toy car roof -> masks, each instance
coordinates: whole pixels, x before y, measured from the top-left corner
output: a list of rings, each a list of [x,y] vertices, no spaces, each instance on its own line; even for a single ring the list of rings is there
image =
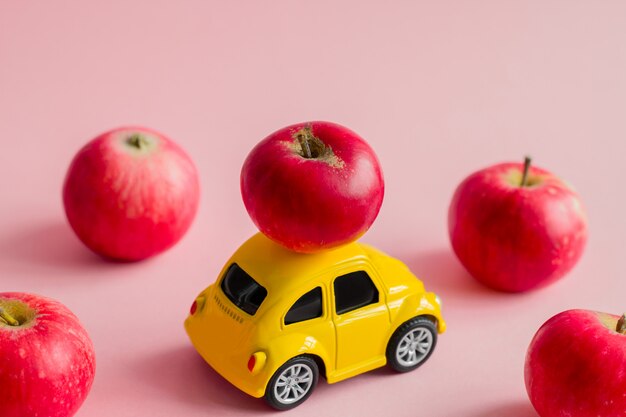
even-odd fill
[[[329,270],[339,269],[341,264],[356,262],[360,260],[366,261],[377,250],[355,242],[343,245],[337,248],[313,254],[304,254],[291,251],[274,242],[261,233],[257,233],[243,244],[230,259],[229,264],[236,263],[271,293],[300,287],[313,278]],[[380,257],[383,253],[375,253]]]

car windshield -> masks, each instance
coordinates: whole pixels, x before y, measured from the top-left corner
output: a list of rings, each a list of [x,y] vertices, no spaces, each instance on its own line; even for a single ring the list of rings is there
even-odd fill
[[[232,264],[226,272],[221,284],[221,288],[225,295],[239,308],[250,315],[254,315],[267,295],[267,290],[259,284],[240,267],[236,264]]]

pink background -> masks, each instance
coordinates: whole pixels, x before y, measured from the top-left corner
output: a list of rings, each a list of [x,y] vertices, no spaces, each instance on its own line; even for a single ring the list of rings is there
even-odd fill
[[[258,415],[273,413],[261,401],[247,397],[216,375],[191,348],[181,324],[196,293],[212,282],[227,257],[255,231],[239,195],[239,169],[250,148],[267,134],[287,124],[314,119],[332,120],[353,128],[370,142],[382,162],[387,185],[385,201],[376,224],[362,239],[405,261],[442,299],[449,326],[431,360],[418,371],[400,376],[383,369],[332,386],[322,382],[312,397],[289,415],[476,417],[537,417],[526,397],[522,374],[525,350],[536,329],[551,316],[570,307],[621,313],[626,286],[622,270],[625,251],[624,189],[626,138],[626,4],[622,1],[307,1],[246,2],[129,0],[92,1],[0,0],[0,289],[40,293],[61,300],[79,316],[95,342],[98,364],[95,384],[78,417]],[[202,202],[196,221],[181,243],[158,258],[137,264],[108,264],[82,247],[65,222],[60,192],[64,174],[75,151],[99,132],[124,124],[143,124],[165,132],[183,146],[197,163],[202,180]],[[526,153],[534,156],[536,163],[567,179],[581,194],[590,218],[590,241],[580,264],[565,279],[541,291],[522,295],[505,295],[488,291],[471,280],[451,253],[446,230],[447,205],[456,186],[469,172],[504,160],[521,160]]]

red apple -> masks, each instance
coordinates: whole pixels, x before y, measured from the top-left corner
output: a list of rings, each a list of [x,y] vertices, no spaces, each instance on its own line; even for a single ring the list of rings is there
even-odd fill
[[[156,131],[138,127],[125,127],[103,133],[85,145],[74,158],[69,168],[64,184],[63,197],[66,214],[70,224],[82,242],[96,253],[112,259],[135,261],[147,258],[168,249],[181,239],[190,226],[197,210],[199,198],[199,181],[195,165],[185,152],[171,140]]]
[[[364,140],[351,130],[334,123],[317,121],[288,126],[273,133],[260,142],[250,153],[244,163],[241,173],[241,192],[246,209],[259,230],[276,242],[298,252],[310,253],[338,246],[355,240],[368,230],[380,210],[384,193],[384,183],[381,169],[374,151]]]
[[[517,163],[503,163],[475,172],[464,180],[457,188],[449,208],[449,234],[452,246],[460,261],[474,278],[493,289],[510,292],[520,292],[543,286],[561,277],[574,266],[582,254],[587,238],[587,221],[581,202],[577,194],[562,181],[544,169],[530,166],[530,158],[524,165]]]
[[[525,379],[528,395],[540,417],[624,417],[626,413],[626,327],[625,318],[586,310],[570,310],[558,314],[546,322],[538,331],[531,342],[527,353],[525,365]]]
[[[95,368],[95,358],[93,345],[88,335],[74,314],[59,302],[44,297],[22,293],[0,293],[0,417],[68,417],[74,415],[88,395],[94,378]]]

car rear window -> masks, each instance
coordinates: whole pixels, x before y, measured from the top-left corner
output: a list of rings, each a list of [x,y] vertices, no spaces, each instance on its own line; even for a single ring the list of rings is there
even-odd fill
[[[240,267],[236,264],[232,264],[226,272],[220,286],[222,290],[229,300],[242,310],[250,315],[254,315],[267,295],[267,290],[259,284],[248,274]]]

